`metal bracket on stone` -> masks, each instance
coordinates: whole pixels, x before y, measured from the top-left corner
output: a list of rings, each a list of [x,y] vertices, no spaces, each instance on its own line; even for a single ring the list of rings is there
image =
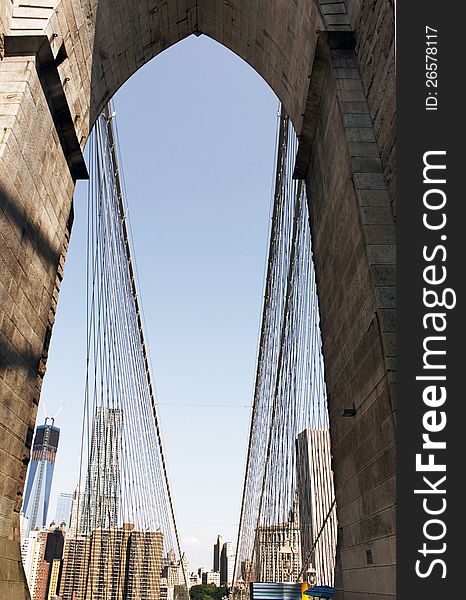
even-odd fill
[[[312,144],[318,121],[321,97],[324,79],[326,71],[329,65],[330,50],[343,48],[352,50],[355,46],[355,37],[353,31],[318,31],[318,37],[312,70],[310,76],[310,82],[304,111],[302,127],[299,136],[299,142],[293,176],[294,179],[304,179],[310,160]]]
[[[36,67],[41,85],[70,171],[74,181],[81,179],[88,179],[89,175],[77,136],[72,116],[58,70],[57,61],[54,57],[48,38],[44,34],[34,36],[5,36],[5,56],[36,56]]]

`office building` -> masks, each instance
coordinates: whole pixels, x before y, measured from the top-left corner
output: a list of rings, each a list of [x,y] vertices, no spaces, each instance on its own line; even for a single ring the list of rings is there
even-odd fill
[[[59,589],[59,596],[60,600],[85,600],[86,596],[86,589],[88,581],[91,539],[87,536],[83,536],[75,532],[75,535],[68,534],[65,544],[62,571]]]
[[[51,565],[49,581],[49,584],[47,600],[58,600],[59,583],[59,579],[62,561],[63,560],[54,559]]]
[[[64,543],[64,530],[54,527],[49,529],[34,530],[22,541],[22,555],[23,565],[31,597],[31,600],[48,600],[49,595],[51,595],[54,588],[54,581],[58,578],[63,551]]]
[[[213,556],[213,571],[216,572],[220,572],[220,566],[221,554],[223,546],[223,543],[222,536],[218,535],[216,544],[214,545]]]
[[[160,600],[174,600],[175,596],[174,591],[174,587],[170,587],[168,586],[168,582],[165,577],[161,577],[160,584]]]
[[[32,597],[34,589],[35,589],[39,566],[44,551],[46,539],[46,529],[36,529],[31,531],[27,537],[22,540],[21,550],[23,566],[30,593]]]
[[[232,550],[232,542],[223,542],[222,536],[218,534],[217,541],[214,545],[213,552],[213,572],[217,572],[220,573],[220,579],[221,585],[231,585],[233,578],[235,556]]]
[[[177,560],[176,555],[174,551],[169,551],[163,561],[162,577],[168,587],[172,589],[176,588],[178,586],[183,586],[189,585],[188,569],[189,567],[185,553],[180,560]]]
[[[26,538],[30,531],[46,526],[54,468],[60,433],[59,428],[55,427],[53,418],[46,418],[45,424],[37,426],[34,437],[22,508],[21,511],[25,517],[23,534]]]
[[[64,531],[59,528],[53,528],[45,532],[45,537],[43,545],[43,551],[38,562],[36,575],[33,589],[31,591],[31,596],[32,600],[48,600],[50,589],[50,585],[52,577],[52,571],[55,580],[57,580],[63,552],[64,542]],[[56,581],[53,586],[56,588]]]
[[[168,587],[174,588],[174,586],[182,584],[184,580],[183,575],[181,562],[176,559],[176,555],[174,551],[169,551],[166,557],[163,562],[162,576],[166,581]]]
[[[102,529],[114,529],[118,528],[120,471],[119,463],[121,454],[122,424],[122,411],[118,409],[113,409],[98,407],[94,416],[91,443],[90,458],[79,517],[79,533],[85,535],[89,535],[91,531]]]
[[[128,540],[127,559],[128,563],[125,575],[125,586],[126,594],[123,599],[131,600],[159,600],[160,596],[160,583],[162,566],[163,534],[159,532],[132,531]]]
[[[108,597],[114,600],[160,600],[161,584],[163,537],[161,532],[135,530],[131,523],[124,523],[121,528],[93,530],[89,536],[77,535],[66,540],[59,596],[61,600],[103,600]],[[164,593],[170,595],[165,588]]]
[[[299,500],[299,518],[300,526],[302,559],[305,571],[315,570],[316,584],[333,586],[334,575],[337,529],[336,508],[332,506],[334,498],[334,485],[331,464],[330,435],[328,429],[306,429],[297,437],[297,484]],[[313,550],[313,545],[319,535],[318,542]]]
[[[259,526],[257,530],[254,552],[254,559],[253,580],[259,582],[274,582],[281,583],[298,581],[299,574],[301,570],[301,552],[299,523],[296,510],[291,510],[289,522]]]
[[[202,575],[202,584],[205,585],[212,585],[212,584],[218,587],[220,586],[220,573],[218,572],[213,571],[209,571],[207,572],[203,572]]]
[[[69,529],[71,520],[71,516],[74,494],[66,493],[60,493],[57,502],[55,517],[55,524],[60,527],[64,522],[66,529]]]
[[[220,581],[222,585],[230,586],[233,581],[233,574],[234,568],[235,556],[232,550],[232,542],[225,542],[222,547],[220,558]]]

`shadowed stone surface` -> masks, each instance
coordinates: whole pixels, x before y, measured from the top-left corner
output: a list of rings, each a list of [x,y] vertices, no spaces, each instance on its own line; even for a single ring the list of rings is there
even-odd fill
[[[392,0],[287,0],[36,0],[32,2],[0,0],[0,264],[2,274],[0,289],[0,598],[28,598],[19,555],[19,512],[42,381],[72,221],[72,195],[82,149],[98,113],[120,86],[139,68],[154,56],[192,33],[208,35],[247,61],[280,97],[301,139],[295,173],[307,182],[314,242],[330,413],[339,527],[337,578],[337,598],[382,600],[395,597],[395,421],[395,286],[394,193],[395,180],[394,95],[394,21]],[[342,418],[344,408],[356,407],[355,417]]]

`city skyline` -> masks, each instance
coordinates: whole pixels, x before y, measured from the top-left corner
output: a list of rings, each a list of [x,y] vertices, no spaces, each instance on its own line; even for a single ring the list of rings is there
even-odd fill
[[[82,551],[77,551],[93,532],[118,531],[118,497],[114,494],[100,494],[97,490],[114,488],[114,470],[118,471],[118,456],[115,456],[113,446],[122,421],[121,411],[97,407],[94,419],[89,466],[89,471],[85,479],[85,493],[80,493],[80,485],[77,483],[74,493],[60,492],[58,498],[53,519],[53,507],[49,505],[46,519],[30,531],[25,529],[28,523],[24,523],[22,538],[22,552],[23,562],[32,590],[36,585],[36,572],[32,572],[31,561],[35,552],[35,568],[43,568],[39,555],[43,553],[50,533],[60,530],[73,546],[73,550],[67,549],[67,556],[71,551],[74,557],[79,554],[83,555]],[[204,572],[202,580],[219,585],[232,585],[235,556],[230,541],[223,541],[223,537],[219,534],[213,546],[213,569],[204,571],[203,565],[199,564],[196,570]],[[166,578],[169,585],[182,585],[182,576],[178,572],[180,563],[176,558],[175,552],[169,550],[162,575]],[[35,445],[36,455],[43,454],[43,429],[49,428],[60,431],[54,424],[54,419],[48,418],[45,425],[37,425],[40,437]],[[54,576],[58,580],[59,565],[53,565],[54,558],[47,561],[46,578]],[[103,464],[111,465],[107,472],[101,472],[98,467]],[[187,558],[181,558],[185,563],[185,575],[189,578]],[[171,567],[176,568],[176,576],[164,572]],[[37,470],[34,469],[31,477],[32,481]],[[107,518],[101,518],[100,513],[107,515]],[[128,528],[124,523],[122,531]],[[84,555],[90,553],[88,548]],[[48,419],[53,421],[47,424]]]

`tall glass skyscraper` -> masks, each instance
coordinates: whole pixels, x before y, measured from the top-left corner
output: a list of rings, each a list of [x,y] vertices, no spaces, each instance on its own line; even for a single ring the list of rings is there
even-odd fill
[[[67,530],[70,526],[72,509],[74,494],[70,493],[60,493],[57,501],[57,505],[55,519],[55,524],[60,527],[62,523],[65,523]]]
[[[59,441],[60,429],[54,426],[54,418],[46,418],[45,424],[37,426],[34,438],[31,457],[23,501],[22,512],[27,520],[24,532],[26,537],[32,529],[46,527],[46,524],[55,460]]]
[[[121,437],[122,427],[122,410],[103,407],[98,407],[94,415],[90,455],[80,518],[79,533],[89,535],[94,529],[114,529],[118,528],[119,508],[120,474]]]

